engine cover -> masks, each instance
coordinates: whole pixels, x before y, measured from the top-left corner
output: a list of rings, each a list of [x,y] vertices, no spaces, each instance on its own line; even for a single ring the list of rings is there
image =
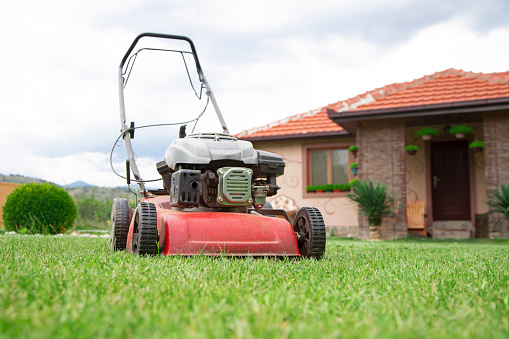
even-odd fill
[[[165,161],[172,170],[176,170],[177,164],[192,164],[201,165],[208,164],[212,161],[221,160],[231,160],[240,161],[247,165],[258,165],[258,154],[249,141],[239,140],[228,134],[213,133],[193,134],[184,138],[176,139],[165,152]]]

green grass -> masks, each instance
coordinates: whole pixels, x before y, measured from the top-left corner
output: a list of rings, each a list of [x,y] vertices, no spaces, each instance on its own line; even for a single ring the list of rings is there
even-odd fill
[[[509,241],[469,241],[459,242],[410,240],[374,243],[350,240],[330,240],[323,260],[295,260],[211,258],[205,257],[139,257],[120,252],[111,254],[107,247],[107,239],[89,238],[0,235],[0,337],[46,338],[63,337],[92,338],[287,338],[375,337],[390,338],[465,338],[507,338],[509,334]]]

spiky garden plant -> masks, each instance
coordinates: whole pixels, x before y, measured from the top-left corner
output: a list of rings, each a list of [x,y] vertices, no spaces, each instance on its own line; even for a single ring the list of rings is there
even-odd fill
[[[491,191],[491,196],[489,200],[488,204],[492,213],[499,213],[503,214],[505,218],[509,220],[509,184],[507,185],[502,185],[497,189]]]
[[[382,221],[382,216],[392,212],[393,206],[396,200],[392,192],[389,192],[387,184],[374,180],[359,180],[356,184],[352,186],[353,191],[347,195],[349,199],[357,203],[359,210],[367,216],[369,225],[377,227],[381,225]]]

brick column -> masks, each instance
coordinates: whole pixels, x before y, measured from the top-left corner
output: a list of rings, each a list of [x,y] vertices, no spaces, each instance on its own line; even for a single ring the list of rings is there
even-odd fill
[[[405,216],[406,208],[405,165],[405,125],[403,119],[388,119],[386,120],[377,120],[361,121],[357,123],[357,128],[356,143],[359,149],[358,154],[358,173],[359,179],[365,179],[378,180],[388,184],[389,189],[393,191],[396,197],[400,199],[401,203],[399,209],[389,223],[391,225],[383,225],[382,230],[382,238],[389,239],[405,237],[408,235]],[[359,238],[365,238],[369,237],[369,230],[366,217],[359,215]]]
[[[509,111],[503,111],[501,112],[492,112],[484,113],[484,127],[486,175],[487,190],[489,191],[496,189],[501,185],[509,185]],[[502,237],[509,238],[509,229],[508,222],[500,215],[490,214],[489,219],[489,230],[491,238]],[[487,195],[491,198],[491,194]]]

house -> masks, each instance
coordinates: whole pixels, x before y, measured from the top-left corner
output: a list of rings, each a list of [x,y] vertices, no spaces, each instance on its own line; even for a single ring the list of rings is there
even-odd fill
[[[370,178],[385,182],[400,199],[401,203],[391,218],[385,222],[382,232],[384,238],[407,237],[407,206],[412,201],[423,201],[427,233],[433,237],[462,238],[478,236],[509,237],[509,226],[498,215],[488,215],[487,203],[489,191],[509,182],[509,72],[484,74],[448,69],[410,82],[393,84],[303,114],[299,114],[267,125],[238,133],[237,138],[251,141],[256,148],[280,154],[286,161],[285,175],[277,179],[281,188],[278,194],[292,199],[297,206],[315,206],[321,210],[327,226],[342,236],[368,237],[368,226],[365,217],[357,213],[356,208],[346,197],[346,192],[311,193],[306,190],[307,185],[347,183],[355,177],[349,169],[350,164],[358,162],[358,179]],[[473,132],[461,137],[449,133],[453,125],[468,125]],[[439,133],[428,140],[424,140],[415,134],[424,127],[434,128]],[[476,139],[485,142],[484,152],[475,152],[468,145]],[[417,155],[410,155],[405,152],[405,145],[418,145]],[[359,147],[356,160],[347,149],[354,144]]]
[[[4,229],[3,221],[2,216],[3,212],[1,207],[3,207],[7,199],[7,197],[19,184],[16,183],[0,182],[0,229]]]

